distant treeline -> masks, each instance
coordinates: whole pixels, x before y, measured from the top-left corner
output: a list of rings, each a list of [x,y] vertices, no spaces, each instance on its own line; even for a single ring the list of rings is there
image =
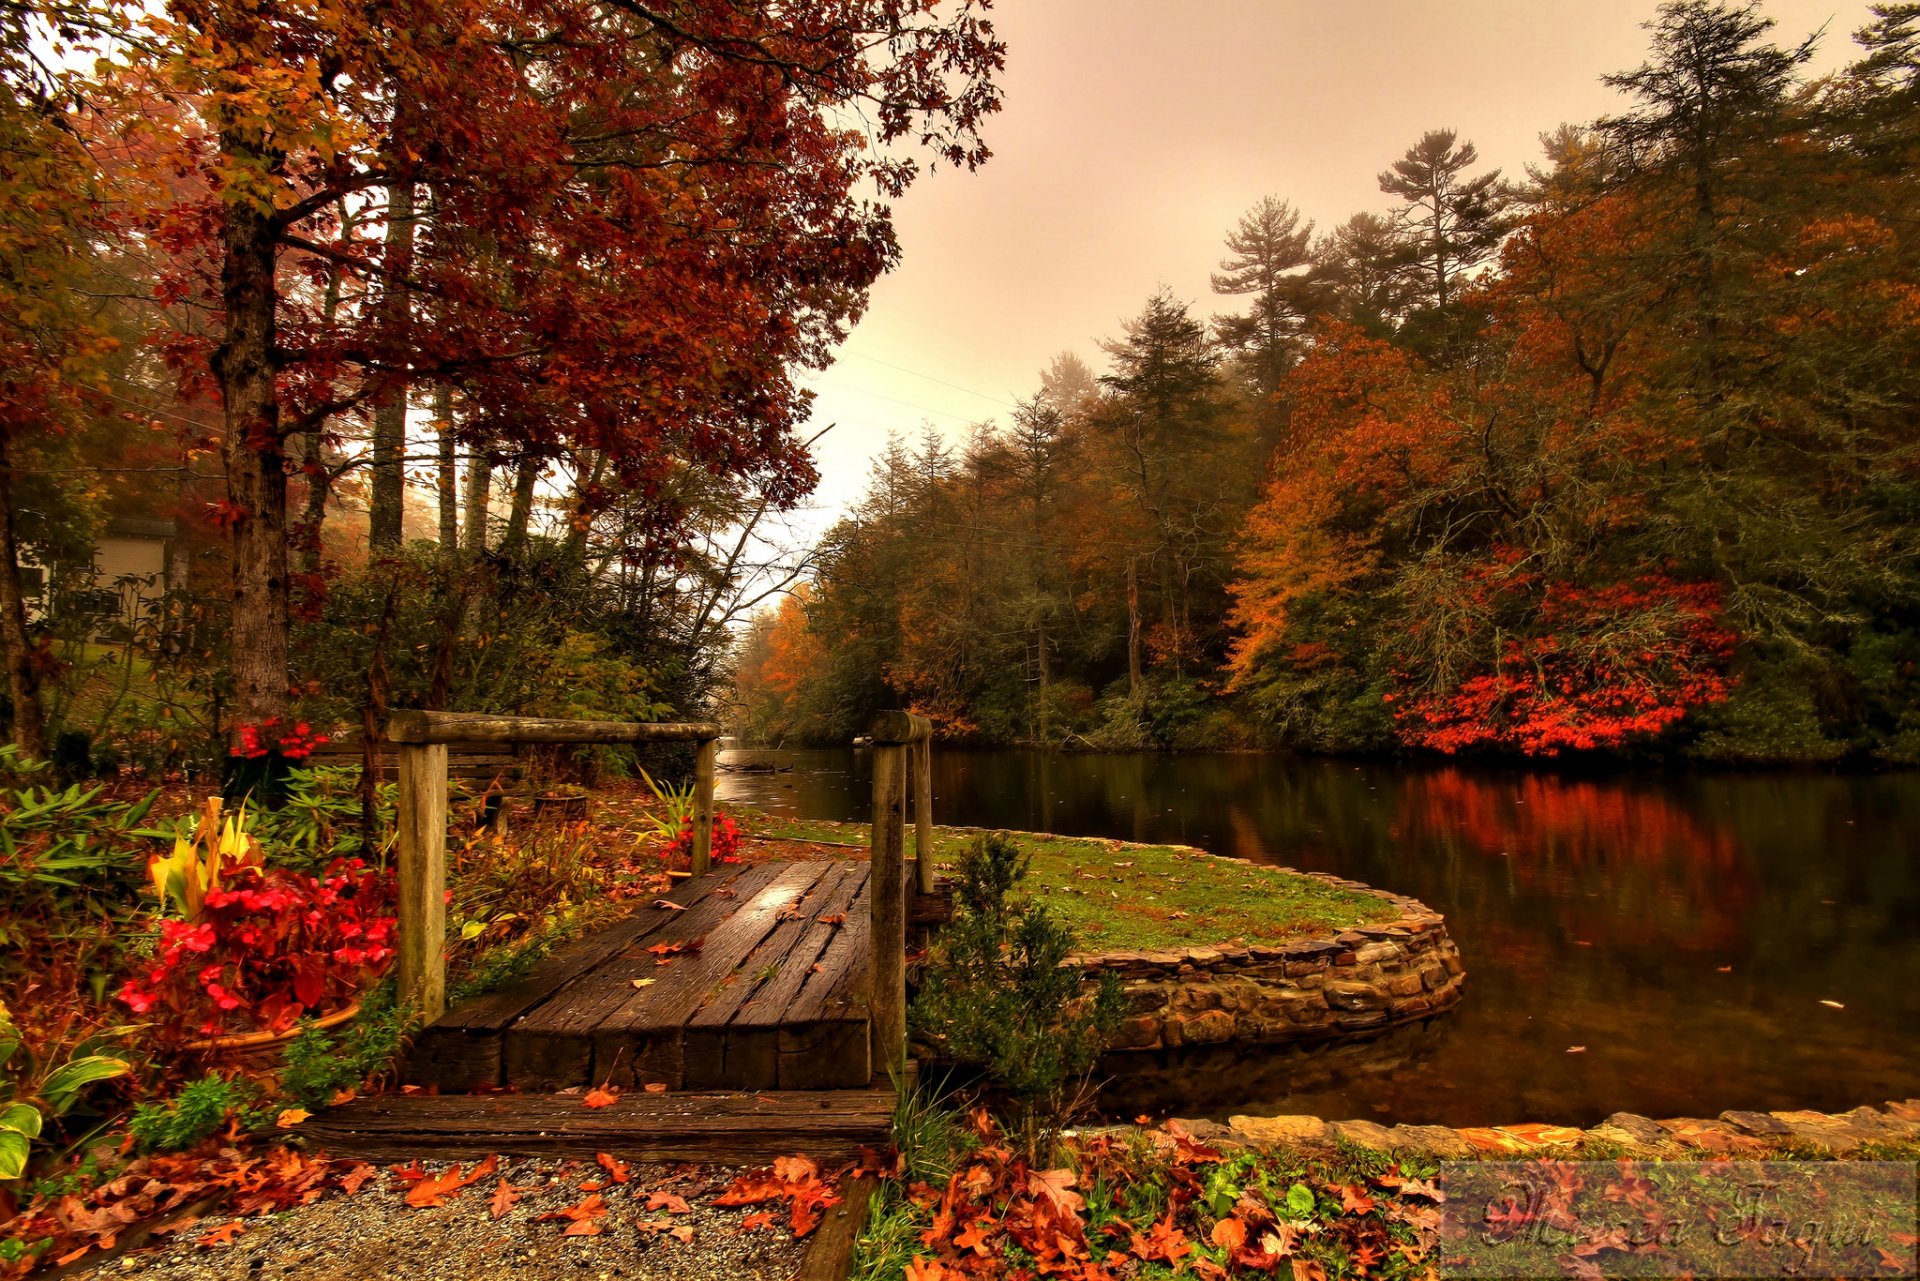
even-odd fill
[[[1645,65],[1607,79],[1624,94],[1622,114],[1544,135],[1545,159],[1517,179],[1481,169],[1474,147],[1446,129],[1428,133],[1379,176],[1394,205],[1319,234],[1282,199],[1263,200],[1230,233],[1214,289],[1247,305],[1207,326],[1162,293],[1109,345],[1104,375],[1062,354],[1006,424],[980,426],[960,449],[894,440],[859,507],[830,532],[816,579],[756,623],[739,656],[741,728],[760,740],[846,740],[881,705],[913,705],[959,738],[1125,749],[1276,744],[1319,750],[1656,753],[1720,761],[1920,761],[1920,573],[1920,277],[1920,5],[1878,6],[1846,71],[1810,80],[1810,45],[1781,46],[1755,8],[1689,1],[1660,9]]]

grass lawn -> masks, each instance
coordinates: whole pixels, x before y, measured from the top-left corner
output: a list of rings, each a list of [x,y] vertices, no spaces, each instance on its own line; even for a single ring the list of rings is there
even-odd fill
[[[1356,925],[1395,919],[1398,910],[1374,896],[1345,890],[1311,878],[1167,846],[1141,846],[1103,839],[1012,833],[1032,859],[1026,888],[1074,928],[1085,951],[1142,950],[1228,943],[1270,942],[1333,933]],[[772,838],[846,843],[866,847],[867,824],[797,821],[745,813],[739,815],[749,833]],[[936,827],[936,858],[948,870],[978,835]]]

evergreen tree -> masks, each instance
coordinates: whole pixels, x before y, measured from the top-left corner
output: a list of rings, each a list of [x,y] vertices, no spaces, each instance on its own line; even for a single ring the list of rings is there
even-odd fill
[[[1252,297],[1251,307],[1245,314],[1217,317],[1214,334],[1222,348],[1239,356],[1254,394],[1263,405],[1273,396],[1286,372],[1297,360],[1302,341],[1316,307],[1317,287],[1306,269],[1311,265],[1312,222],[1302,225],[1299,213],[1287,202],[1269,195],[1242,217],[1226,239],[1228,254],[1210,280],[1215,294]]]
[[[1453,129],[1430,130],[1386,171],[1379,175],[1380,190],[1405,202],[1397,215],[1410,240],[1409,275],[1419,290],[1423,306],[1443,316],[1456,299],[1461,275],[1485,261],[1499,242],[1505,226],[1501,215],[1508,201],[1497,170],[1475,175],[1468,172],[1479,161],[1476,147],[1470,142],[1460,143]]]

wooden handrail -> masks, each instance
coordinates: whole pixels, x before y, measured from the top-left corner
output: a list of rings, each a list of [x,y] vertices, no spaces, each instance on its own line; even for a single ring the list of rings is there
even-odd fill
[[[871,1056],[875,1066],[897,1076],[904,1068],[906,1051],[906,994],[905,971],[906,915],[904,864],[904,831],[908,744],[919,744],[923,754],[931,735],[929,720],[903,711],[888,711],[877,714],[868,733],[873,742],[873,808],[870,838],[870,892],[872,956],[870,1011]],[[931,849],[921,851],[930,864]]]
[[[696,742],[691,869],[697,877],[710,866],[715,766],[721,727],[710,723],[660,723],[592,721],[409,710],[390,714],[383,736],[398,748],[397,850],[398,926],[396,977],[402,1001],[411,1001],[425,1023],[437,1019],[445,1008],[446,843],[449,815],[447,743],[582,743],[628,745],[680,741]]]

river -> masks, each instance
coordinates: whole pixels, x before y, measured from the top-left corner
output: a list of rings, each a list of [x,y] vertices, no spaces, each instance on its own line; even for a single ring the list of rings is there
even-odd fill
[[[1263,1047],[1139,1058],[1137,1069],[1107,1083],[1108,1110],[1204,1115],[1270,1111],[1463,1126],[1533,1120],[1588,1125],[1619,1109],[1654,1116],[1712,1116],[1724,1109],[1843,1109],[1920,1094],[1920,774],[1564,774],[1239,755],[1065,755],[1011,751],[935,751],[934,808],[939,822],[1190,844],[1219,853],[1339,874],[1415,896],[1445,914],[1469,973],[1466,999],[1446,1018],[1357,1047],[1306,1054]],[[802,819],[866,820],[870,801],[869,753],[845,751],[730,752],[723,761],[776,761],[790,773],[723,773],[719,797]]]

